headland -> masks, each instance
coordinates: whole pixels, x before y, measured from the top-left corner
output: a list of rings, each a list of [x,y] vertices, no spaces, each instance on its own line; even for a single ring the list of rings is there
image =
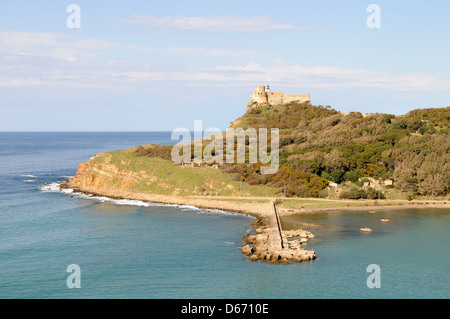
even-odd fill
[[[312,106],[309,94],[286,95],[282,92],[272,92],[264,86],[257,86],[252,93],[245,114],[230,124],[229,131],[241,130],[245,144],[243,155],[250,156],[250,146],[255,139],[245,132],[262,128],[279,130],[279,148],[274,150],[272,144],[262,152],[279,155],[279,168],[273,173],[264,175],[262,161],[242,163],[211,164],[192,161],[191,155],[176,165],[173,161],[171,145],[143,145],[125,150],[98,154],[79,166],[76,176],[60,186],[80,192],[116,198],[180,205],[189,205],[205,209],[216,209],[255,216],[254,232],[243,236],[242,250],[249,260],[263,260],[276,263],[285,263],[312,260],[316,257],[314,250],[305,249],[306,243],[315,236],[306,230],[283,231],[281,220],[284,216],[315,211],[390,209],[413,207],[450,208],[450,107],[442,108],[417,109],[400,116],[388,114],[349,112],[343,113],[326,106]],[[196,144],[185,144],[186,149],[196,148]],[[202,142],[199,149],[203,153],[207,147]],[[225,155],[222,143],[218,153]]]

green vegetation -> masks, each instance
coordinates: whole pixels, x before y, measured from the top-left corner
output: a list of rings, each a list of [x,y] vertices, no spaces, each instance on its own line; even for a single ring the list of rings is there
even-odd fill
[[[443,197],[450,193],[450,108],[418,109],[401,116],[386,114],[374,114],[364,115],[358,112],[341,113],[328,107],[313,106],[308,102],[302,104],[294,103],[282,106],[261,106],[250,110],[235,122],[237,128],[280,128],[280,167],[277,173],[272,175],[264,175],[260,173],[261,163],[247,164],[227,164],[219,166],[223,172],[231,175],[234,182],[241,181],[249,185],[277,188],[279,193],[289,197],[330,197],[335,190],[327,190],[328,181],[340,184],[341,192],[339,198],[383,199],[387,194],[409,198],[415,198],[419,196],[436,197]],[[170,158],[171,146],[138,147],[135,154],[139,156]],[[362,178],[371,178],[379,183],[376,187],[363,185],[370,180]],[[382,182],[389,179],[393,180],[395,186],[384,186]]]

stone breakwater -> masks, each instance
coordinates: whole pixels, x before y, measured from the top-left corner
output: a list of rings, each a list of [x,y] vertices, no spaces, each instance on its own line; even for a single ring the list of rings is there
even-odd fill
[[[272,263],[288,263],[314,260],[316,257],[314,250],[307,250],[300,247],[307,243],[309,239],[315,238],[312,233],[301,229],[297,230],[282,231],[282,237],[280,240],[280,235],[278,229],[268,221],[263,219],[256,219],[252,225],[256,232],[242,236],[244,241],[241,251],[248,256],[248,260],[253,261],[260,260]],[[281,239],[283,243],[284,249],[281,245]]]

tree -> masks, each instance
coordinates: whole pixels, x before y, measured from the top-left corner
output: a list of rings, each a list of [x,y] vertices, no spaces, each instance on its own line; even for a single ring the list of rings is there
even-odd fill
[[[324,155],[324,167],[325,165],[327,171],[330,172],[336,171],[345,172],[348,168],[349,164],[343,152],[339,150],[335,149],[331,151],[331,152]]]

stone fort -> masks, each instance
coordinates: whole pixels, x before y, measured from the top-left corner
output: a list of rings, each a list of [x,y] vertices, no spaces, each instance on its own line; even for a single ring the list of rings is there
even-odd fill
[[[284,105],[293,102],[297,102],[301,103],[306,102],[310,102],[310,94],[304,94],[286,95],[282,92],[273,92],[266,90],[266,86],[256,86],[256,88],[251,94],[251,100],[247,103],[247,108],[257,107],[261,105]]]

